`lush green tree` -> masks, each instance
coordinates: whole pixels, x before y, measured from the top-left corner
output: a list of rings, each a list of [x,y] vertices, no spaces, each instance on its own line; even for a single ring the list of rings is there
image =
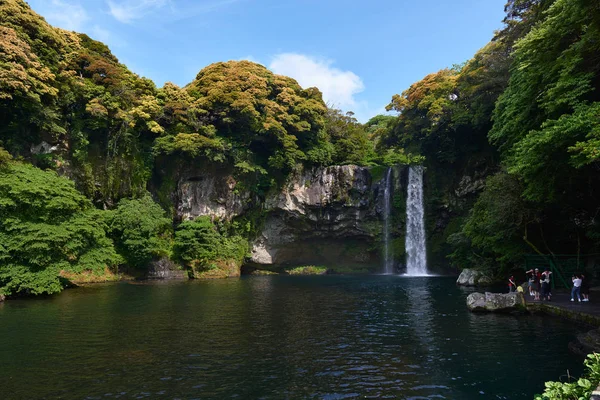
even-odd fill
[[[600,60],[595,56],[600,49],[600,23],[597,17],[600,5],[595,2],[580,0],[570,1],[556,0],[546,12],[543,19],[516,45],[509,86],[498,101],[494,115],[494,127],[489,136],[491,141],[499,146],[503,153],[509,172],[516,174],[525,182],[525,196],[537,202],[562,201],[565,193],[569,195],[576,187],[572,185],[574,177],[592,174],[592,170],[582,167],[596,161],[594,148],[600,131],[598,123],[598,79],[600,75]]]
[[[272,171],[291,170],[297,162],[303,161],[306,157],[305,152],[311,149],[318,141],[318,136],[324,124],[325,105],[322,100],[321,93],[315,88],[302,89],[294,79],[274,74],[261,65],[247,61],[230,61],[225,63],[215,63],[203,69],[186,89],[195,101],[195,106],[208,112],[203,117],[205,127],[213,127],[217,135],[229,141],[234,149],[249,149],[250,152],[242,151],[231,153],[241,158],[234,159],[234,163],[245,161],[249,164],[256,164]]]
[[[175,234],[174,247],[174,256],[190,267],[202,269],[209,267],[212,262],[219,261],[233,260],[240,262],[244,259],[248,251],[248,244],[247,240],[239,236],[230,236],[220,233],[209,217],[206,216],[182,222],[178,227]]]
[[[62,272],[103,271],[117,263],[119,259],[110,240],[105,236],[105,226],[102,212],[93,208],[89,200],[78,192],[71,181],[50,171],[43,171],[32,166],[19,163],[11,163],[0,170],[0,252],[0,291],[7,295],[57,293],[64,287],[59,277]]]
[[[154,259],[170,255],[171,237],[171,220],[165,216],[165,211],[152,200],[151,196],[148,194],[140,199],[122,199],[115,210],[108,211],[106,218],[109,235],[113,240],[116,248],[128,265],[138,268],[146,268],[148,263]]]
[[[450,257],[453,262],[463,267],[489,268],[495,272],[508,270],[511,266],[520,261],[524,253],[535,251],[528,246],[528,226],[538,222],[539,217],[533,207],[521,197],[523,189],[518,180],[503,171],[488,178],[485,189],[478,198],[463,226],[462,231],[451,236],[448,241],[455,246],[455,251]]]
[[[374,147],[363,124],[359,123],[352,112],[348,112],[344,113],[340,110],[334,109],[328,109],[326,116],[325,131],[326,135],[324,139],[325,142],[330,142],[332,151],[330,163],[339,165],[346,164],[350,164],[363,165],[368,164],[369,160],[375,157]],[[325,147],[324,145],[319,147]]]

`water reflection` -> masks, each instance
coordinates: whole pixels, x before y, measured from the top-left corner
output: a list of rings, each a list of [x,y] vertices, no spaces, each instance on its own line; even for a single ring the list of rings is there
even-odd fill
[[[466,296],[451,279],[386,276],[358,277],[318,277],[253,277],[205,282],[178,282],[163,284],[117,284],[70,290],[56,297],[31,301],[20,300],[8,302],[0,310],[0,357],[2,398],[200,398],[341,398],[364,397],[399,398],[480,398],[492,392],[496,398],[529,398],[550,378],[557,377],[566,367],[577,373],[581,361],[570,358],[566,346],[578,329],[558,320],[468,314],[464,302]],[[521,368],[531,362],[529,354],[536,354],[536,368]]]

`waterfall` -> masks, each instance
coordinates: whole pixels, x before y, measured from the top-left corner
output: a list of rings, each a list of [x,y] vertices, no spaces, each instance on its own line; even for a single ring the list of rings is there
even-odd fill
[[[406,275],[413,276],[420,276],[427,275],[424,217],[423,194],[423,166],[409,166],[408,190],[406,210],[407,214],[406,229],[406,239],[405,244],[407,256],[407,270]]]
[[[384,199],[383,216],[384,224],[383,228],[384,250],[384,273],[389,274],[393,273],[393,256],[390,249],[389,244],[390,236],[389,221],[391,206],[391,185],[392,169],[391,167],[387,169],[384,184]]]

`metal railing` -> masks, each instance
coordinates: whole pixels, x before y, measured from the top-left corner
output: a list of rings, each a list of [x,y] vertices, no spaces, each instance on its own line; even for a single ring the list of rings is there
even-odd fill
[[[525,256],[525,265],[527,270],[538,268],[542,271],[549,267],[552,272],[551,284],[553,289],[558,285],[567,288],[571,288],[571,276],[575,273],[584,271],[584,265],[582,256],[577,257],[577,255],[542,255],[533,254]]]

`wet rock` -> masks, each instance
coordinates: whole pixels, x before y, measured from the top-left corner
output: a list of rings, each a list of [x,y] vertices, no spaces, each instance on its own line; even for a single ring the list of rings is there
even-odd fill
[[[462,286],[480,286],[489,285],[493,282],[491,278],[480,271],[472,269],[464,269],[459,276],[456,283]]]
[[[186,271],[182,270],[179,265],[178,265],[166,257],[151,262],[148,267],[147,279],[162,279],[166,280],[177,279],[187,279],[188,277]]]
[[[250,196],[249,192],[245,191],[239,191],[237,187],[237,182],[232,175],[224,171],[209,171],[202,173],[194,174],[180,180],[177,190],[178,205],[177,210],[178,215],[181,220],[188,220],[203,216],[228,220],[240,215],[246,210]]]
[[[504,294],[486,292],[485,294],[481,293],[472,293],[467,298],[467,306],[471,312],[520,312],[525,310],[525,301],[522,294],[517,292]]]
[[[584,333],[578,334],[575,341],[569,343],[569,349],[573,352],[580,355],[584,356],[591,353],[600,353],[600,329],[595,329]]]
[[[473,177],[466,175],[462,177],[460,182],[455,190],[455,194],[458,198],[463,197],[473,194],[477,193],[482,190],[485,186],[485,179],[482,177]]]
[[[36,155],[43,154],[50,154],[56,152],[58,149],[58,145],[52,145],[44,141],[43,141],[37,145],[32,145],[30,148],[31,153]]]
[[[312,168],[292,174],[280,192],[271,194],[266,198],[263,209],[267,215],[261,231],[253,244],[251,261],[255,264],[263,265],[282,264],[315,264],[346,263],[350,265],[377,264],[377,254],[372,254],[369,249],[375,239],[381,232],[381,216],[378,210],[378,198],[380,182],[373,182],[369,169],[351,165],[322,168]]]

